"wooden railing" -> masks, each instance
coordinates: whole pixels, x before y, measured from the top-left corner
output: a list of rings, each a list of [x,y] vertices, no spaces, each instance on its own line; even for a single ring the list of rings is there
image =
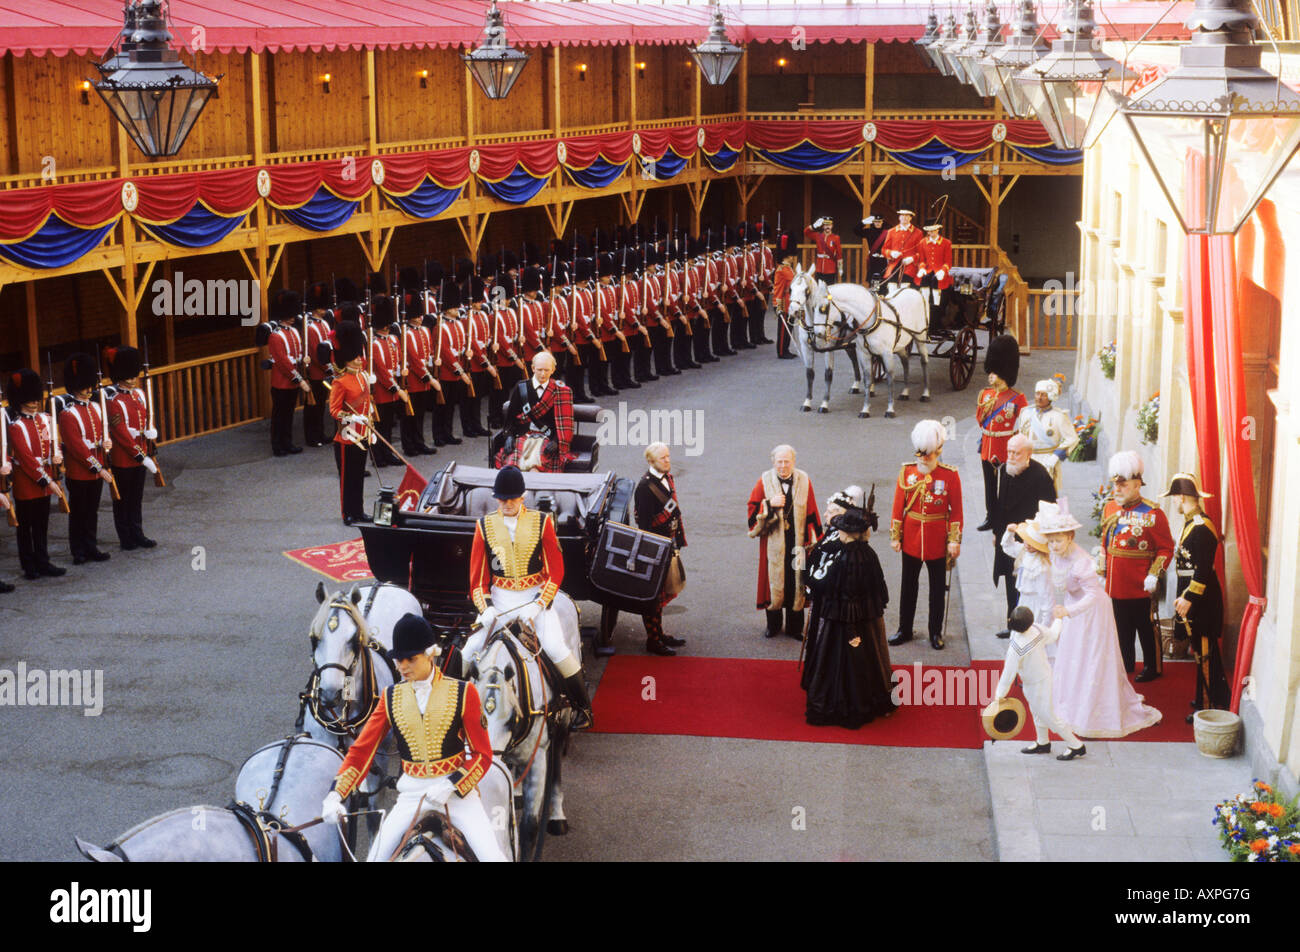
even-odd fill
[[[1028,347],[1049,350],[1073,350],[1077,345],[1076,325],[1075,320],[1079,291],[1029,289],[1026,296],[1025,317],[1023,341]]]
[[[151,373],[155,403],[155,417],[161,444],[216,432],[263,419],[265,412],[262,402],[264,388],[257,347],[154,368]]]

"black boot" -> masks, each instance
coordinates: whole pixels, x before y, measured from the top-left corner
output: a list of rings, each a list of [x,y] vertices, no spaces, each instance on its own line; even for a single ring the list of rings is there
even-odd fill
[[[765,609],[767,628],[765,637],[770,638],[776,637],[781,633],[782,623],[782,613],[780,609]]]
[[[576,715],[573,725],[573,730],[583,730],[592,727],[594,723],[591,704],[582,672],[579,671],[565,679],[563,686],[563,692],[575,709]]]

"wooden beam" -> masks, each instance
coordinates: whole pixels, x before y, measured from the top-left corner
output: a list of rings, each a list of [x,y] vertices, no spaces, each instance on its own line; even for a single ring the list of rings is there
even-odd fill
[[[1018,181],[1022,175],[1016,174],[1011,178],[1010,182],[1005,185],[1000,194],[998,200],[999,205],[1005,200],[1010,191]]]
[[[887,184],[893,176],[893,172],[884,174],[879,183],[871,193],[869,203],[874,203]]]
[[[248,103],[250,128],[249,133],[252,144],[253,164],[259,166],[264,164],[265,144],[265,136],[263,112],[262,79],[263,68],[262,57],[260,53],[250,51],[246,56],[246,79],[249,95]]]
[[[35,281],[28,281],[25,286],[26,296],[26,323],[28,360],[30,369],[36,370],[40,365]]]
[[[375,156],[377,152],[377,91],[375,61],[375,49],[371,47],[365,50],[366,78],[364,101],[366,110],[368,138],[367,142],[368,156]]]
[[[993,200],[989,192],[982,183],[979,176],[973,174],[970,178],[982,194],[986,201],[986,202],[991,204]]]
[[[848,184],[853,193],[861,205],[865,207],[865,201],[863,192],[857,183],[851,175],[846,174],[842,176]]]
[[[560,137],[562,124],[561,66],[562,48],[558,44],[553,47],[553,64],[551,88],[551,94],[554,107],[554,134],[556,138]]]
[[[101,270],[109,285],[120,304],[125,310],[127,303],[126,298],[123,292],[119,287],[117,282],[112,273],[107,267]]]
[[[864,114],[869,120],[874,112],[874,74],[875,46],[874,42],[866,42],[864,46],[865,54],[864,70],[865,74],[864,103]]]

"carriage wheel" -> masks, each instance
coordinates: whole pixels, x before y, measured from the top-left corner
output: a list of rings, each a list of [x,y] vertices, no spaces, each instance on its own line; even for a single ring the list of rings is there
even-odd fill
[[[952,350],[949,356],[951,384],[954,390],[962,390],[966,388],[974,372],[977,354],[977,347],[975,333],[970,327],[964,327],[957,333]]]
[[[619,613],[618,609],[602,604],[600,624],[593,646],[598,655],[609,655],[614,653],[612,646],[613,635]]]

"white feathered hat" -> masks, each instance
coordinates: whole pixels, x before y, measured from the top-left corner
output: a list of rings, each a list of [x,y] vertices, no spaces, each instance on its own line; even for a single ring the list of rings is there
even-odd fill
[[[1056,503],[1040,501],[1038,510],[1034,519],[1044,536],[1056,533],[1078,530],[1083,527],[1069,512],[1068,500],[1061,498]]]
[[[1141,479],[1144,469],[1143,461],[1137,452],[1129,450],[1116,453],[1110,458],[1108,469],[1109,478],[1113,480],[1117,478],[1128,479],[1136,478]]]
[[[919,453],[928,454],[941,448],[946,438],[946,430],[940,422],[935,420],[922,420],[915,425],[911,434],[911,440],[915,450]]]
[[[1050,379],[1039,380],[1035,386],[1035,392],[1045,392],[1049,397],[1050,401],[1054,402],[1060,397],[1060,387],[1056,380]]]

